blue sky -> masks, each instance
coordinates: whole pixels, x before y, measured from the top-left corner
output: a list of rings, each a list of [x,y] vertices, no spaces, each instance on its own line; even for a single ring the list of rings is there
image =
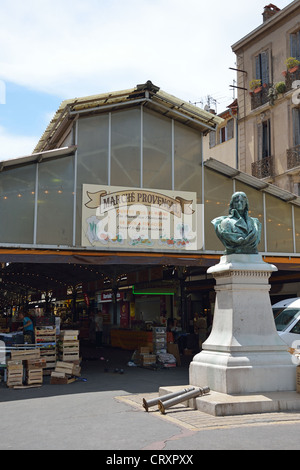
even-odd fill
[[[234,97],[230,86],[235,78],[235,73],[228,68],[235,66],[235,58],[230,46],[262,23],[262,13],[267,1],[253,0],[249,3],[244,0],[214,0],[209,3],[199,0],[61,0],[0,0],[1,13],[0,20],[0,161],[30,154],[62,100],[130,88],[150,80],[164,91],[203,107],[209,95],[216,100],[217,112],[224,110]],[[276,5],[282,9],[291,2],[286,0],[277,0]]]

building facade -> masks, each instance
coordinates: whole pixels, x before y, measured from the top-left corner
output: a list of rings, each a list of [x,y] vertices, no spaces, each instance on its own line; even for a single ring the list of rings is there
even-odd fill
[[[300,2],[296,0],[281,10],[272,4],[266,6],[263,13],[263,21],[261,25],[234,44],[231,48],[236,55],[237,83],[239,112],[238,121],[238,169],[299,195],[300,171],[300,128],[299,124],[300,110],[297,88],[300,83]]]
[[[231,196],[236,191],[244,191],[248,196],[251,216],[259,219],[262,225],[262,236],[258,249],[266,261],[277,265],[279,271],[272,276],[272,294],[278,297],[300,294],[299,264],[300,244],[300,197],[213,158],[206,159],[203,150],[203,135],[229,125],[230,115],[223,119],[166,93],[148,81],[129,90],[92,96],[63,102],[31,155],[1,162],[0,183],[0,252],[1,272],[0,309],[26,303],[39,304],[38,293],[42,292],[48,305],[55,302],[55,308],[65,310],[71,303],[81,309],[83,318],[90,308],[101,305],[109,327],[132,328],[150,322],[158,324],[167,317],[178,318],[184,330],[188,330],[195,312],[206,311],[208,316],[213,312],[214,294],[214,280],[207,272],[207,268],[217,263],[224,250],[210,223],[215,217],[228,214]],[[218,134],[226,137],[225,130]]]

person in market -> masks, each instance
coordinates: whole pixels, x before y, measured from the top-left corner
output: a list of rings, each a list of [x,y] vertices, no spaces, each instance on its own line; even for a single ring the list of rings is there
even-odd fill
[[[24,338],[25,343],[34,344],[35,340],[34,339],[34,326],[32,320],[27,316],[25,316],[23,311],[22,310],[19,314],[19,320],[23,322],[23,326],[19,327],[18,330],[23,330]]]
[[[102,311],[100,310],[98,310],[94,320],[95,321],[95,325],[96,343],[96,347],[98,348],[102,346],[103,325],[103,320]]]

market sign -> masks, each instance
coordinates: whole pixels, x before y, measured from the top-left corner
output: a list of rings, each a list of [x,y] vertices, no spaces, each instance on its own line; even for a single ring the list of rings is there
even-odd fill
[[[196,203],[196,193],[179,191],[138,189],[108,186],[88,185],[84,183],[83,188],[82,219],[82,246],[121,249],[125,250],[131,248],[145,251],[178,250],[182,251],[199,249],[199,239],[197,243],[197,222],[199,218],[199,207]]]

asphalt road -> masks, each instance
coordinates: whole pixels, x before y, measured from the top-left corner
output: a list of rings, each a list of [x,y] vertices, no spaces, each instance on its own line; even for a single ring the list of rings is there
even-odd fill
[[[131,353],[118,350],[105,349],[96,352],[95,356],[83,361],[81,379],[68,385],[50,385],[49,377],[45,377],[43,385],[38,388],[15,390],[7,388],[5,384],[0,383],[0,450],[102,450],[101,457],[106,464],[121,464],[142,468],[145,463],[157,465],[158,459],[169,454],[168,460],[159,462],[161,464],[194,464],[201,462],[201,450],[277,450],[300,449],[300,413],[274,413],[229,417],[214,417],[186,407],[180,404],[167,411],[165,415],[161,414],[157,408],[153,408],[147,413],[142,406],[142,398],[157,397],[159,386],[188,385],[188,359],[183,366],[172,369],[149,370],[138,367],[128,367],[128,363]],[[101,356],[108,360],[109,372],[104,372],[104,362]],[[124,368],[124,373],[115,372],[116,368]],[[124,460],[126,456],[132,460]]]

